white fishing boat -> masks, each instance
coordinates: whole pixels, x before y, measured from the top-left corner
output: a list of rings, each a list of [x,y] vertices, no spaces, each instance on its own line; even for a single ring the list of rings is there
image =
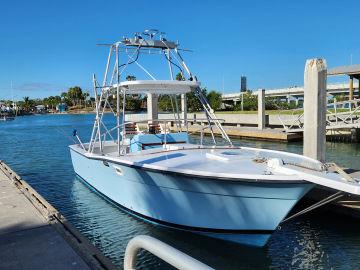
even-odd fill
[[[320,203],[327,203],[347,192],[359,195],[359,184],[357,180],[348,177],[339,170],[335,170],[316,160],[300,155],[280,151],[234,146],[204,96],[197,78],[191,71],[180,54],[181,50],[178,44],[167,40],[162,36],[156,40],[157,30],[146,30],[144,34],[146,38],[137,33],[134,38],[126,38],[111,45],[103,81],[100,86],[95,77],[93,81],[96,101],[96,116],[90,141],[84,144],[74,131],[80,143],[69,146],[75,172],[94,189],[129,213],[147,221],[168,227],[197,233],[234,242],[260,246],[265,245],[272,233],[282,223],[296,203],[317,184],[333,188],[339,192]],[[193,93],[199,100],[204,111],[208,125],[201,128],[200,142],[196,143],[189,135],[186,114],[186,97],[187,93]],[[125,108],[126,100],[130,95],[147,95],[148,105],[148,116],[146,121],[139,122],[127,121]],[[158,80],[138,61],[146,54],[157,54],[163,57],[169,69],[170,80]],[[175,113],[172,119],[158,119],[156,100],[159,95],[170,95]],[[131,65],[139,67],[151,80],[123,81],[124,71]],[[105,110],[111,110],[114,114],[116,121],[113,126],[106,125],[103,118]],[[203,131],[207,127],[211,132],[213,145],[203,144]],[[185,80],[176,81],[173,74],[176,67]],[[220,130],[222,138],[216,138],[212,129]],[[216,144],[219,140],[225,141],[228,145]],[[181,107],[176,103],[181,99]],[[125,55],[125,63],[121,62]]]

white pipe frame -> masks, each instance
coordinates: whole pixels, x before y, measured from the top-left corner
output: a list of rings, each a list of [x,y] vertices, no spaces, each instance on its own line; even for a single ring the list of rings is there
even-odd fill
[[[102,86],[98,86],[95,75],[93,75],[93,83],[95,98],[95,102],[96,118],[94,123],[88,150],[89,153],[94,153],[95,146],[98,141],[98,146],[101,154],[103,154],[103,149],[106,137],[109,133],[110,138],[115,141],[111,134],[110,134],[113,129],[108,129],[103,122],[103,116],[107,107],[113,112],[117,119],[116,123],[118,151],[118,155],[127,154],[123,152],[123,147],[126,137],[125,119],[126,99],[126,89],[120,86],[121,76],[130,63],[134,63],[153,80],[157,79],[143,66],[137,61],[138,54],[139,54],[142,47],[139,45],[133,50],[131,55],[125,51],[127,51],[127,47],[125,46],[124,50],[128,57],[127,61],[123,66],[120,66],[120,58],[119,54],[122,42],[116,42],[110,46]],[[213,123],[219,129],[224,139],[225,139],[232,145],[230,140],[225,131],[217,120],[211,108],[206,99],[202,94],[200,88],[196,90],[196,91],[205,112],[209,125],[214,143],[216,144],[214,133],[212,129]],[[188,76],[194,80],[197,81],[186,64],[176,47],[171,50],[163,41],[167,48],[162,50],[166,57],[167,58],[171,80],[174,80],[173,69],[171,59],[171,55],[179,63],[182,76],[184,69]],[[111,93],[111,87],[116,79],[117,84],[116,89],[116,114],[109,102],[109,97]],[[110,70],[111,60],[115,53],[115,59],[111,76],[109,82],[108,79]],[[174,111],[175,121],[180,119],[179,111],[177,101],[175,95],[177,118]],[[120,93],[123,97],[122,104],[120,104]],[[104,134],[102,134],[101,128],[105,130]],[[122,116],[122,123],[120,123],[120,117]],[[101,89],[100,94],[96,89]],[[136,54],[136,60],[134,57]],[[122,108],[122,114],[120,112]]]

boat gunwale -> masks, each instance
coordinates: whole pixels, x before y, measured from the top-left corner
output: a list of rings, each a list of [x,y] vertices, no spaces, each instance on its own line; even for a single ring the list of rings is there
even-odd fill
[[[215,174],[217,173],[208,173],[207,175],[203,175],[199,174],[192,170],[185,171],[171,169],[164,167],[147,164],[141,164],[136,162],[128,161],[123,159],[119,160],[105,155],[89,154],[82,149],[81,146],[76,144],[77,145],[69,145],[69,148],[74,151],[86,158],[94,160],[104,161],[114,163],[117,165],[120,165],[133,168],[140,169],[147,171],[159,173],[163,173],[183,176],[207,180],[230,181],[253,183],[291,184],[313,184],[301,179],[294,175],[274,175],[252,174],[239,174],[239,177],[231,177],[220,175]],[[201,148],[204,149],[215,149],[210,147],[208,148]],[[168,152],[178,151],[176,150],[169,150]],[[218,149],[230,149],[228,148],[215,148]],[[191,148],[194,150],[199,148]],[[280,177],[285,179],[277,179]],[[185,150],[191,150],[190,148]]]

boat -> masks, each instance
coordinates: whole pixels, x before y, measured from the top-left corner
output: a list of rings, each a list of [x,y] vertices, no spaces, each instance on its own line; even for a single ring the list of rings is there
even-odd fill
[[[10,121],[15,120],[15,117],[7,113],[0,113],[0,121]]]
[[[345,192],[359,194],[359,180],[345,177],[343,172],[319,161],[300,155],[275,150],[252,148],[234,145],[211,108],[202,91],[200,82],[190,70],[183,57],[179,44],[168,40],[156,30],[147,30],[142,34],[137,33],[134,38],[126,38],[109,45],[109,55],[107,59],[104,77],[101,84],[93,74],[94,95],[96,100],[96,115],[90,140],[84,144],[76,130],[73,135],[80,141],[69,148],[75,173],[93,189],[128,213],[150,223],[170,228],[188,231],[232,242],[255,246],[264,246],[278,226],[290,218],[288,214],[301,198],[316,185],[322,185],[335,189],[339,193],[327,199],[327,203]],[[189,122],[186,111],[186,95],[194,95],[199,101],[203,109],[207,123],[199,129],[200,139],[194,140],[189,131]],[[126,101],[128,96],[147,95],[147,118],[139,121],[130,121],[126,112]],[[140,63],[139,59],[148,55],[161,56],[164,60],[171,79],[161,80],[155,79],[154,75]],[[157,111],[157,99],[159,95],[171,97],[174,110],[173,116],[161,120]],[[129,66],[137,67],[150,79],[121,80]],[[104,113],[109,110],[114,114],[114,123],[110,126],[108,121],[104,121]],[[211,133],[211,143],[204,143],[205,129]],[[181,75],[179,80],[175,80],[174,69],[178,69]],[[214,129],[220,130],[221,138],[214,136]],[[126,59],[123,64],[119,59]],[[177,103],[181,100],[181,106]]]

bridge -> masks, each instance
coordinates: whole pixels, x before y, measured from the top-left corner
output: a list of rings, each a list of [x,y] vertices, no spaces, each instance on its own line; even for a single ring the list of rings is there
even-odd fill
[[[276,97],[280,99],[285,99],[288,101],[291,99],[302,99],[304,95],[304,87],[287,87],[289,88],[269,89],[265,89],[265,96]],[[334,96],[343,95],[348,96],[350,89],[348,83],[340,83],[336,84],[327,84],[327,94]],[[241,100],[241,96],[244,92],[240,93],[238,92],[236,93],[222,94],[222,100],[225,102],[229,101],[235,103]],[[354,94],[359,96],[359,83],[355,83],[353,86],[355,89]],[[251,94],[257,95],[259,91],[255,91]]]
[[[335,97],[327,100],[333,102],[327,104],[326,119],[326,132],[333,134],[339,134],[350,133],[352,138],[356,138],[352,141],[360,141],[360,65],[339,67],[328,70],[323,75],[323,87],[326,83],[326,76],[348,75],[350,79],[348,83],[326,84],[326,95]],[[287,88],[262,90],[251,93],[258,97],[258,125],[262,130],[264,127],[263,123],[265,120],[265,96],[271,97],[275,97],[282,100],[285,99],[289,102],[295,100],[296,104],[300,100],[304,101],[304,87],[289,87]],[[298,110],[293,110],[293,114],[289,116],[289,109],[284,116],[280,110],[277,119],[281,124],[285,133],[302,133],[304,130],[304,114]],[[243,104],[244,91],[243,93],[234,93],[222,95],[223,107],[228,107],[239,102]],[[346,100],[337,98],[340,95],[347,98]],[[354,79],[357,79],[357,84],[354,83]],[[308,107],[312,104],[308,102]],[[325,92],[322,96],[325,98]],[[313,120],[316,121],[316,115]],[[324,108],[320,110],[324,112]]]
[[[349,83],[327,84],[327,91],[328,95],[336,96],[343,95],[347,96],[349,100],[353,100],[355,96],[356,97],[360,98],[360,64],[355,65],[336,67],[328,70],[327,75],[330,76],[338,76],[345,75],[349,76]],[[299,99],[303,99],[304,93],[304,87],[286,87],[288,88],[270,89],[265,89],[265,96],[276,97],[280,99],[284,99],[289,102],[294,99],[297,103]],[[224,104],[234,103],[241,101],[243,93],[238,92],[234,93],[226,94],[222,95],[222,99]],[[254,91],[252,95],[257,95],[259,91]],[[354,79],[359,80],[355,85]]]

